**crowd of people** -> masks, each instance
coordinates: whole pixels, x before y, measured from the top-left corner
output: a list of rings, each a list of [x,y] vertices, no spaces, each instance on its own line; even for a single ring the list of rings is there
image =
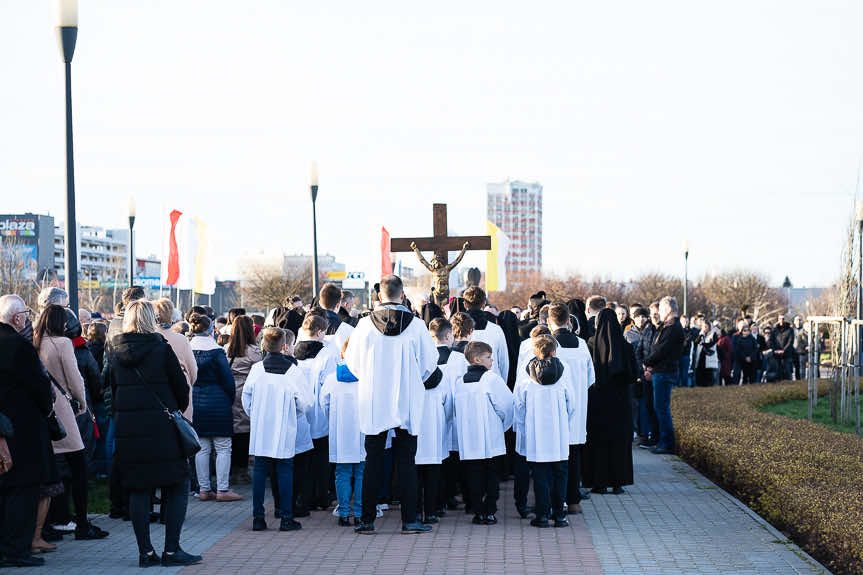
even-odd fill
[[[110,321],[85,310],[71,311],[64,290],[46,287],[33,311],[14,293],[0,299],[0,566],[39,566],[62,538],[103,539],[110,534],[88,521],[88,478],[108,475],[111,518],[130,520],[137,540],[140,566],[195,564],[203,557],[185,552],[179,544],[189,498],[233,503],[245,499],[231,487],[251,483],[252,530],[268,529],[264,503],[268,478],[280,531],[301,530],[300,518],[331,508],[337,524],[362,534],[375,533],[374,520],[398,500],[404,533],[424,533],[461,507],[476,525],[496,525],[500,482],[512,477],[515,510],[535,527],[564,527],[590,495],[619,494],[633,482],[632,442],[657,454],[674,453],[675,441],[670,399],[673,387],[741,384],[802,376],[808,339],[799,321],[762,327],[745,317],[728,334],[699,314],[690,325],[671,296],[649,305],[608,303],[601,295],[552,303],[542,292],[532,295],[526,309],[497,310],[480,287],[472,286],[442,307],[425,300],[412,306],[398,277],[390,274],[374,286],[374,309],[359,314],[352,293],[326,283],[308,307],[297,295],[263,315],[236,308],[219,317],[208,306],[195,306],[181,314],[167,298],[148,302],[141,287],[126,289]],[[155,520],[166,524],[163,554],[156,554],[148,526]],[[527,501],[532,483],[535,502]]]

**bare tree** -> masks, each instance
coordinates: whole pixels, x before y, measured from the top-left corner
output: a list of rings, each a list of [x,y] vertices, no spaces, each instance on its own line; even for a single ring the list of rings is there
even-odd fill
[[[260,310],[270,309],[283,304],[286,297],[296,294],[300,295],[306,301],[310,301],[312,296],[312,275],[311,264],[287,269],[282,272],[269,266],[259,266],[246,269],[242,281],[241,291],[246,308]]]
[[[760,273],[744,270],[737,270],[703,278],[700,286],[707,300],[716,307],[718,320],[727,324],[731,324],[746,315],[751,315],[756,322],[763,323],[772,321],[785,310],[785,303],[780,289],[770,287],[767,277]]]

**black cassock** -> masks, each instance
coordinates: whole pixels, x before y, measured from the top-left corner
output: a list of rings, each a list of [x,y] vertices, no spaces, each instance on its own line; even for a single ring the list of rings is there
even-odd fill
[[[587,439],[582,466],[582,482],[584,487],[601,488],[633,484],[632,444],[631,385],[635,382],[636,368],[635,355],[631,345],[623,339],[622,332],[613,311],[604,309],[598,317],[596,335],[587,342],[595,362],[596,381],[588,390]]]

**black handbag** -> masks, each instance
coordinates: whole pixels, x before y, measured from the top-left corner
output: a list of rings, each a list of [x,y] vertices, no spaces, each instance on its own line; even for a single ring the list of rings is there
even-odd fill
[[[133,368],[138,376],[157,401],[168,417],[176,432],[179,446],[181,454],[186,458],[190,458],[201,450],[200,440],[197,433],[194,429],[192,423],[184,417],[179,409],[172,411],[165,405],[155,392],[148,384],[138,368]]]
[[[63,425],[58,419],[54,410],[52,410],[46,418],[52,441],[59,441],[63,439],[68,435]]]

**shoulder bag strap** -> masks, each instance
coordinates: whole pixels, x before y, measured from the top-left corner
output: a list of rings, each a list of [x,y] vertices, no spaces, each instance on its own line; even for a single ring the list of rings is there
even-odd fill
[[[134,367],[133,369],[146,388],[148,389],[164,411],[170,415],[170,411],[168,407],[162,401],[156,393],[149,385],[143,376],[138,367]]]

